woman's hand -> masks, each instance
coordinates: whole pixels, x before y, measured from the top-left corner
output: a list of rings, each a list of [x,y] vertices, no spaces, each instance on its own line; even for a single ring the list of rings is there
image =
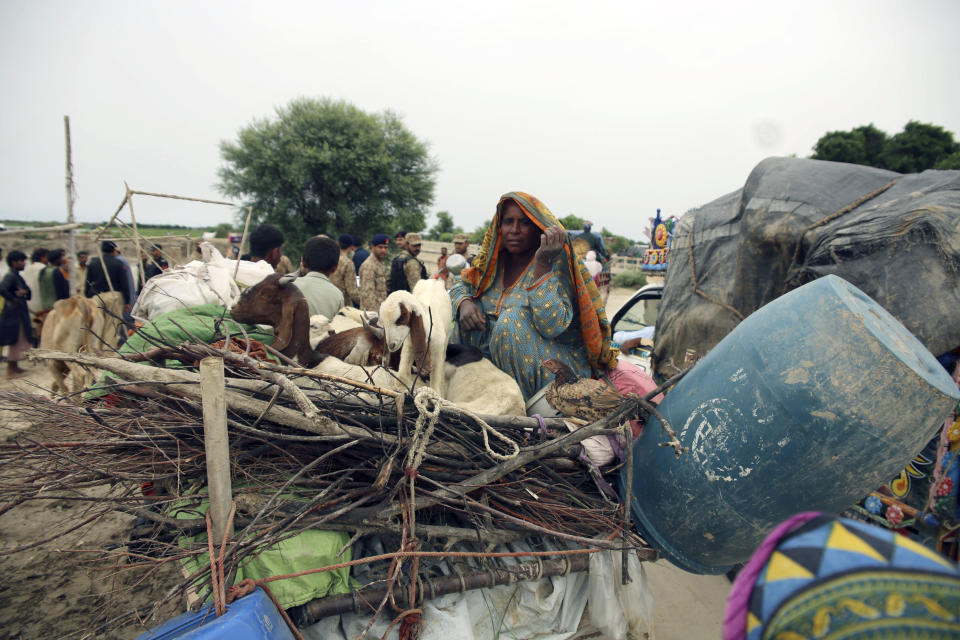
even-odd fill
[[[461,329],[469,331],[478,331],[484,329],[486,321],[480,305],[470,299],[464,299],[459,307],[458,319]]]
[[[540,278],[552,269],[554,259],[562,252],[566,233],[560,226],[554,226],[546,229],[542,235],[540,245],[535,255],[535,263],[534,278]]]

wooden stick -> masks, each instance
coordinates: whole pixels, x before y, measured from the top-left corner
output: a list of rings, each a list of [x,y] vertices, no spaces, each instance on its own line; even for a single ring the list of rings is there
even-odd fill
[[[64,115],[64,120],[66,155],[66,190],[67,212],[67,224],[71,226],[74,222],[74,211],[72,163],[72,155],[69,116]],[[69,264],[74,274],[78,274],[78,269],[74,268],[77,262],[76,253],[76,241],[73,227],[69,231],[68,248]],[[69,289],[71,297],[78,293],[78,278],[76,275],[69,280]]]
[[[234,280],[236,280],[239,268],[240,256],[243,252],[243,247],[246,240],[252,213],[252,206],[247,206],[247,213],[240,243],[239,252],[236,256],[229,256],[230,258],[234,258],[236,261],[235,270],[233,276]]]
[[[125,180],[124,182],[127,192],[127,203],[129,208],[133,233],[135,247],[134,252],[137,268],[137,273],[139,280],[145,284],[145,280],[143,270],[143,262],[140,258],[141,254],[140,235],[138,231],[133,204],[132,193]],[[135,276],[134,281],[134,291],[131,291],[131,295],[135,294],[137,279]],[[133,268],[133,262],[130,267]],[[133,304],[135,300],[130,303]]]
[[[486,486],[531,462],[543,458],[572,444],[578,443],[605,430],[610,425],[619,425],[623,418],[636,413],[639,405],[639,399],[628,398],[614,411],[604,418],[563,436],[532,447],[522,449],[518,455],[495,466],[489,468],[458,484],[467,492],[472,488]],[[441,489],[436,492],[437,497],[426,497],[417,501],[415,508],[418,510],[436,504],[442,500],[454,500],[460,498],[461,493],[445,489]],[[399,514],[402,508],[395,505],[369,514],[381,519],[391,518]],[[367,509],[357,511],[358,515],[367,515]]]
[[[213,523],[213,538],[219,540],[227,533],[226,524],[233,501],[230,471],[230,458],[224,383],[224,367],[222,358],[208,357],[200,361],[200,388],[202,400],[207,480],[210,500],[210,511]]]
[[[27,228],[23,227],[0,231],[0,236],[16,235],[25,233],[36,232],[67,231],[85,226],[81,223],[68,223],[70,224],[55,225],[43,227],[31,227]]]
[[[192,397],[201,397],[198,374],[187,371],[160,368],[128,362],[119,358],[108,358],[76,353],[69,353],[34,349],[30,352],[30,356],[77,363],[108,371],[128,380],[168,383],[179,392]],[[339,424],[324,416],[319,415],[311,419],[292,409],[273,406],[267,413],[271,421],[312,433],[338,439],[356,438],[365,439],[378,439],[390,444],[396,444],[396,437],[386,434],[372,434],[368,431],[351,425]],[[267,407],[267,403],[235,392],[225,392],[224,397],[229,409],[257,417]]]

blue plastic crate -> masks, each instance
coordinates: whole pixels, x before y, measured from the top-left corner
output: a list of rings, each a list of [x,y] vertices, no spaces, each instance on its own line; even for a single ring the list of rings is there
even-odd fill
[[[295,640],[282,616],[267,594],[258,587],[254,592],[229,604],[226,613],[218,618],[211,603],[198,612],[187,612],[168,621],[139,636],[137,640],[212,640],[216,639],[233,640]]]

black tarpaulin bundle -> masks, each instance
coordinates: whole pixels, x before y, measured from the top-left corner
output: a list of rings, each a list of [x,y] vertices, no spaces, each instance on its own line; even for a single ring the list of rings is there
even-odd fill
[[[865,166],[794,158],[768,158],[755,167],[742,188],[683,215],[675,232],[658,323],[654,355],[657,372],[669,376],[681,368],[689,349],[702,356],[753,311],[790,290],[828,274],[838,275],[864,291],[900,320],[935,356],[960,347],[960,171],[931,171],[906,175]]]

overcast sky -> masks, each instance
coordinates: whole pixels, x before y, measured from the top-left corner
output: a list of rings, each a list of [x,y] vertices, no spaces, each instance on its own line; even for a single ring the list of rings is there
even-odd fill
[[[675,216],[740,187],[758,161],[773,154],[807,156],[822,133],[872,123],[892,135],[911,119],[938,124],[960,135],[960,1],[929,1],[627,2],[514,1],[452,2],[121,2],[0,0],[0,115],[0,219],[65,220],[63,115],[71,117],[79,221],[104,221],[122,200],[125,180],[135,189],[217,199],[218,144],[255,119],[274,116],[274,109],[299,96],[340,98],[368,111],[393,110],[429,148],[440,167],[431,213],[447,209],[459,225],[471,230],[489,218],[500,193],[521,189],[540,197],[559,217],[573,212],[636,240],[657,208]],[[140,198],[134,200],[138,221],[201,226],[233,220],[231,208]]]

